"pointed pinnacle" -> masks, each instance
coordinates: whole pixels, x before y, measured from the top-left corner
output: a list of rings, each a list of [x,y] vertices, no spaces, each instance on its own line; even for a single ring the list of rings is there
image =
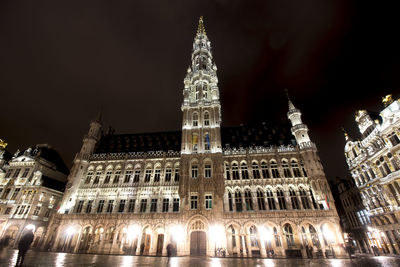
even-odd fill
[[[287,88],[283,89],[285,90],[286,98],[287,96],[289,106],[289,110],[293,110],[295,109],[294,105],[290,99],[289,94]]]
[[[197,35],[204,34],[202,35],[206,35],[206,33],[203,20],[203,16],[200,16],[198,27],[197,31]]]

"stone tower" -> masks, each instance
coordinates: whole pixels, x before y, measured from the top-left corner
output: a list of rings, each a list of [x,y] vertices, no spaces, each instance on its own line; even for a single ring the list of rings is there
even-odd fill
[[[79,186],[81,179],[83,176],[89,161],[89,157],[94,151],[96,144],[101,136],[101,112],[100,112],[95,120],[91,121],[88,133],[84,136],[80,153],[77,153],[74,159],[73,165],[71,169],[63,199],[60,206],[59,213],[68,213],[71,209],[75,202],[76,192]]]
[[[200,213],[210,219],[211,215],[219,213],[222,215],[222,201],[224,190],[223,172],[222,168],[223,164],[220,129],[221,121],[221,107],[219,97],[218,80],[216,72],[217,69],[212,57],[211,48],[211,44],[206,34],[202,16],[199,21],[197,33],[194,39],[191,60],[191,64],[187,70],[187,74],[184,80],[183,101],[181,109],[183,113],[181,157],[182,166],[181,171],[182,177],[179,191],[184,210],[189,212],[192,215]],[[211,200],[212,207],[206,207],[205,203],[206,199]],[[197,197],[197,209],[193,204]]]

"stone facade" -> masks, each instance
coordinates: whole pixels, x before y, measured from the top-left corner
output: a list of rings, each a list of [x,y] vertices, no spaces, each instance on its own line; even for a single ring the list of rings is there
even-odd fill
[[[400,226],[399,222],[400,218],[400,163],[399,159],[400,147],[400,104],[399,100],[392,101],[391,96],[384,97],[385,106],[377,117],[373,112],[371,114],[364,110],[357,111],[355,118],[361,134],[361,140],[353,140],[345,133],[346,142],[345,149],[345,154],[349,169],[355,183],[360,190],[363,203],[367,210],[372,223],[368,228],[369,246],[377,247],[381,253],[389,253],[396,254],[400,253]]]
[[[18,150],[14,155],[11,160],[4,165],[5,172],[0,178],[0,238],[9,237],[11,242],[10,246],[15,246],[17,242],[27,228],[35,229],[35,238],[32,247],[37,248],[42,246],[44,237],[47,231],[47,225],[52,214],[56,212],[62,197],[68,173],[67,169],[55,151],[47,145],[39,145],[34,148],[29,148],[21,153]]]
[[[75,158],[59,213],[52,218],[46,241],[52,250],[85,253],[99,253],[165,255],[169,243],[178,255],[199,255],[258,256],[265,257],[273,255],[285,257],[329,255],[343,256],[343,241],[338,218],[331,194],[315,145],[310,140],[307,126],[301,122],[301,112],[289,101],[288,117],[291,123],[292,141],[282,137],[283,133],[264,123],[256,127],[221,128],[221,109],[216,65],[213,60],[210,43],[201,18],[193,45],[192,60],[184,80],[182,111],[183,115],[182,132],[116,135],[112,132],[102,136],[100,117],[92,122],[88,133],[84,138],[82,148]]]

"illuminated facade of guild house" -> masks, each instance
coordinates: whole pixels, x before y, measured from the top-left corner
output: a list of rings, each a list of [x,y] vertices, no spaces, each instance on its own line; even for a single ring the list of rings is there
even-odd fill
[[[399,159],[400,155],[400,99],[393,101],[392,96],[388,95],[382,100],[385,106],[381,111],[379,115],[362,110],[357,111],[355,118],[361,134],[361,140],[353,140],[345,133],[346,142],[345,147],[345,154],[350,172],[357,186],[360,191],[362,200],[365,208],[365,212],[359,212],[358,216],[363,224],[368,238],[367,245],[372,253],[372,247],[376,247],[381,253],[388,254],[400,254],[400,163]]]
[[[171,244],[177,255],[204,255],[213,256],[224,250],[226,256],[267,257],[272,249],[277,257],[305,257],[310,256],[306,249],[313,247],[312,255],[343,255],[342,245],[343,241],[338,217],[330,190],[314,143],[310,141],[307,126],[301,122],[301,112],[289,100],[288,121],[279,125],[264,123],[255,126],[221,127],[221,108],[216,67],[202,19],[200,19],[197,33],[194,39],[190,65],[184,80],[182,111],[182,131],[141,134],[116,134],[112,131],[101,135],[101,118],[92,121],[88,134],[84,137],[82,148],[75,158],[59,213],[53,217],[46,236],[46,241],[52,250],[79,253],[101,253],[143,255],[167,255],[166,246]]]

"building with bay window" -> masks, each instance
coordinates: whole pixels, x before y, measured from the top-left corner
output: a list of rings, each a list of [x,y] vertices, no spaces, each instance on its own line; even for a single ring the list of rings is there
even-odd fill
[[[47,232],[47,226],[52,215],[59,207],[59,202],[61,201],[68,174],[68,170],[58,153],[54,149],[47,145],[38,145],[35,147],[29,148],[22,152],[18,150],[9,161],[7,161],[3,167],[6,173],[0,176],[0,238],[9,237],[11,242],[10,246],[15,246],[24,233],[28,229],[34,229],[35,233],[35,238],[32,244],[32,248],[40,248],[43,244],[44,237]]]
[[[222,127],[221,107],[216,66],[213,59],[210,43],[201,18],[194,40],[191,61],[184,82],[182,107],[182,127],[181,131],[137,134],[116,134],[112,131],[102,134],[101,117],[91,122],[88,134],[84,137],[82,148],[75,158],[59,213],[53,217],[46,239],[52,250],[81,253],[104,253],[150,255],[165,255],[167,245],[171,243],[178,255],[215,255],[218,251],[225,250],[227,256],[266,257],[273,249],[275,255],[286,257],[304,257],[311,256],[308,252],[313,246],[313,255],[343,255],[342,238],[337,214],[332,197],[315,145],[309,138],[307,126],[301,122],[301,112],[289,101],[288,120],[273,124],[264,122],[253,125],[233,127]]]
[[[400,254],[400,248],[400,165],[400,100],[393,100],[391,95],[387,95],[383,100],[384,107],[379,114],[370,113],[365,110],[360,110],[356,112],[355,118],[361,135],[360,139],[354,140],[345,133],[346,144],[345,145],[345,155],[349,170],[356,185],[360,191],[362,200],[366,210],[364,217],[367,216],[371,222],[367,228],[368,242],[370,247],[374,246],[378,248],[381,254]]]

